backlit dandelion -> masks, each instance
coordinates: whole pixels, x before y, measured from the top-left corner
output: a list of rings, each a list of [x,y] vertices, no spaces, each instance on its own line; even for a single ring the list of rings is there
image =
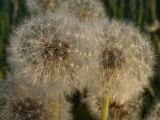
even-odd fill
[[[101,18],[101,19],[106,17],[107,16],[106,13],[105,9],[103,5],[100,1],[96,0],[71,0],[69,1],[65,1],[60,4],[57,8],[56,11],[68,11],[74,15],[75,15],[82,21],[90,21],[96,18],[97,19]]]
[[[56,98],[52,96],[48,96],[48,94],[44,94],[43,89],[38,89],[34,86],[29,86],[29,83],[28,85],[19,78],[23,79],[25,78],[15,75],[11,77],[13,78],[8,77],[7,81],[2,87],[0,91],[1,93],[0,100],[1,98],[0,107],[1,109],[0,118],[4,120],[11,120],[9,119],[16,120],[54,120],[52,119],[59,120],[72,120],[72,117],[70,113],[71,105],[65,98],[60,98],[58,102]]]
[[[89,65],[93,63],[92,58],[94,56],[92,50],[94,48],[92,45],[90,30],[84,28],[86,26],[82,26],[76,18],[67,14],[66,15],[57,13],[58,14],[49,14],[42,16],[35,16],[30,19],[25,21],[15,32],[11,37],[11,45],[8,49],[10,55],[8,58],[9,62],[13,68],[23,74],[27,77],[30,76],[30,79],[34,85],[38,82],[42,82],[46,85],[54,85],[59,81],[63,81],[63,84],[68,85],[68,91],[71,91],[72,87],[78,88],[79,90],[83,88],[91,78],[89,75]]]
[[[97,27],[94,26],[93,30],[94,29],[97,36],[97,42],[99,46],[99,52],[96,52],[100,55],[97,59],[98,69],[99,73],[98,77],[96,81],[96,86],[100,85],[98,90],[103,91],[102,94],[106,93],[112,100],[119,101],[123,101],[128,100],[134,96],[140,93],[144,90],[144,87],[147,87],[148,83],[148,79],[153,75],[153,67],[155,63],[155,58],[154,54],[153,49],[149,41],[148,37],[141,35],[139,30],[132,25],[131,24],[127,24],[113,20],[114,21],[103,23],[104,24],[98,23]]]
[[[58,5],[63,1],[66,1],[64,0],[33,0],[35,1],[31,0],[26,0],[26,5],[31,13],[33,14],[36,13],[37,14],[38,13],[53,12]]]

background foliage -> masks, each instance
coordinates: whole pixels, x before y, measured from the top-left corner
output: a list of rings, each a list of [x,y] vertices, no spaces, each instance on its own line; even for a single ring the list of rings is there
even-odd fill
[[[159,28],[156,26],[155,21],[159,23],[160,23],[160,7],[157,6],[160,5],[160,0],[104,0],[101,2],[103,2],[106,8],[106,14],[112,18],[118,19],[120,20],[124,20],[127,22],[132,22],[137,26],[141,28],[142,32],[151,36],[151,43],[155,46],[155,50],[158,57],[159,56],[160,42],[160,26]],[[24,17],[29,15],[29,13],[26,8],[24,0],[0,0],[0,80],[1,82],[4,77],[5,79],[5,74],[6,68],[8,71],[8,68],[6,60],[6,53],[5,48],[9,43],[9,35],[11,32],[15,27]],[[155,99],[160,99],[159,90],[160,92],[160,81],[159,68],[158,64],[157,64],[155,72],[156,73],[151,83],[151,86],[146,91],[144,95],[146,99],[145,98],[145,103],[146,103],[143,109],[143,116],[147,115],[146,114],[150,109]],[[73,113],[75,117],[76,120],[87,120],[91,119],[89,115],[89,113],[85,106],[80,101],[80,96],[78,92],[77,91],[77,95],[74,96],[71,100],[75,103]],[[153,27],[157,27],[157,29],[151,32],[150,29]]]

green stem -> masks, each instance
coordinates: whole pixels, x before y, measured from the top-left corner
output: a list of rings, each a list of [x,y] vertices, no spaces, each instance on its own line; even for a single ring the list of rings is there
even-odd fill
[[[113,13],[113,17],[116,18],[117,16],[117,4],[116,0],[111,0],[110,4],[111,8],[113,11],[112,10]]]
[[[155,20],[156,18],[156,0],[151,0],[151,8],[152,20]]]
[[[109,103],[109,96],[108,98],[105,94],[104,97],[104,98],[101,111],[101,120],[107,120],[108,115]]]
[[[138,26],[141,26],[142,22],[143,14],[143,0],[140,0],[139,3],[140,3],[139,10],[138,22]]]
[[[123,19],[124,17],[124,13],[125,5],[123,4],[125,4],[124,0],[121,0],[120,5],[120,10],[121,8],[120,13],[120,18]]]
[[[58,120],[58,116],[59,112],[58,113],[59,109],[59,104],[58,99],[54,99],[53,101],[52,112],[52,120]]]
[[[137,1],[136,0],[132,0],[131,3],[132,7],[133,6],[131,9],[132,9],[132,15],[134,20],[136,20],[136,15],[137,5]]]

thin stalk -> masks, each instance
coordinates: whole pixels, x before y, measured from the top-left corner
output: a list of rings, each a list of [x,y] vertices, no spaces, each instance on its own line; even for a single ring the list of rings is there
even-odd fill
[[[3,46],[4,45],[0,44],[0,85],[2,83],[3,75]],[[0,42],[2,42],[1,40]]]
[[[59,109],[59,104],[58,99],[54,99],[53,101],[52,112],[52,120],[58,120],[58,119],[59,111],[58,113]]]
[[[145,15],[143,16],[146,16],[144,20],[146,21],[144,22],[148,22],[150,19],[150,3],[149,2],[145,2],[145,9],[144,7],[145,11]]]
[[[19,9],[19,5],[18,0],[12,0],[12,2],[14,6],[13,14],[12,23],[12,29],[16,23],[17,14]]]
[[[125,4],[124,0],[121,0],[120,5],[120,14],[119,15],[121,16],[118,16],[122,19],[124,19],[124,13],[125,5],[123,4]]]
[[[115,0],[111,0],[110,3],[111,8],[113,11],[113,17],[116,18],[117,16],[117,1]]]
[[[143,0],[138,1],[140,2],[139,11],[138,22],[138,26],[141,26],[143,17]]]
[[[134,20],[136,20],[136,13],[137,5],[137,1],[135,0],[131,0],[130,5],[131,10],[132,8],[132,15]]]
[[[159,38],[157,34],[153,33],[153,37],[155,41],[155,43],[158,49],[160,50],[160,42]]]
[[[105,94],[104,97],[101,111],[101,120],[107,120],[108,115],[109,103],[109,96],[108,98]]]
[[[151,8],[152,20],[155,20],[156,18],[156,0],[151,0]]]

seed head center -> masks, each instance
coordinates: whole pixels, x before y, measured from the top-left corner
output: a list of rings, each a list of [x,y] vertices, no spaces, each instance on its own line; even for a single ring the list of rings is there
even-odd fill
[[[122,51],[116,48],[112,48],[110,49],[106,48],[102,53],[102,62],[101,62],[104,69],[110,69],[121,68],[125,61]]]
[[[53,60],[51,61],[58,60],[64,60],[68,58],[69,56],[69,49],[70,47],[68,43],[60,40],[56,40],[51,43],[48,43],[47,45],[47,42],[44,46],[44,50],[42,56],[48,59],[49,60]]]

